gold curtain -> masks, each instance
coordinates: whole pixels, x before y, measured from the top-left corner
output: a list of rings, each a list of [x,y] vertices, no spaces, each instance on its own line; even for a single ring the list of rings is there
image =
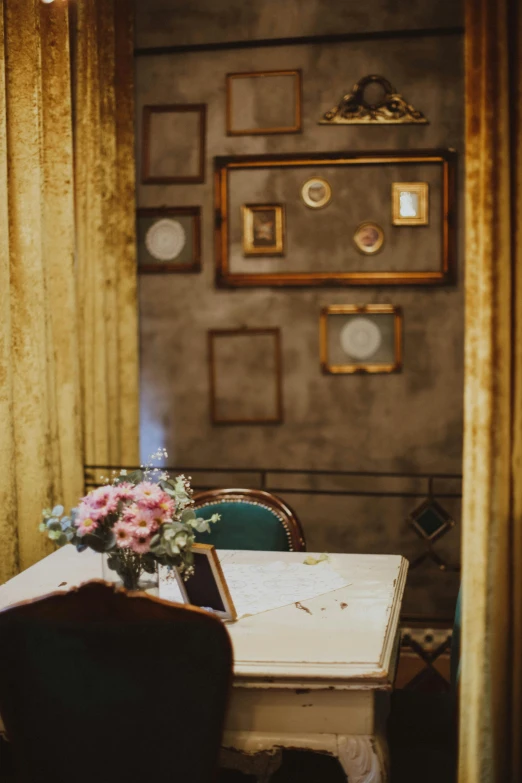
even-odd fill
[[[71,68],[68,2],[61,0],[46,5],[39,0],[0,0],[0,347],[0,583],[48,553],[51,547],[37,530],[42,508],[63,500],[65,506],[74,506],[83,490],[82,464],[138,461],[138,371],[136,273],[134,255],[134,167],[131,0],[77,0],[78,17],[71,23],[77,77],[74,83],[75,113],[71,101]]]
[[[463,638],[460,727],[459,783],[515,783],[522,780],[520,722],[522,718],[522,327],[522,157],[521,90],[522,14],[517,0],[466,0],[466,315],[463,540]]]
[[[138,361],[137,290],[135,263],[135,217],[133,71],[133,36],[131,3],[127,0],[78,0],[77,9],[75,95],[75,140],[78,279],[77,288],[80,317],[82,394],[84,410],[85,460],[87,464],[109,465],[136,464],[138,460]]]
[[[0,524],[0,583],[49,552],[49,546],[37,530],[42,508],[60,498],[71,504],[82,490],[82,467],[75,295],[73,282],[74,234],[72,139],[67,6],[59,3],[46,6],[36,0],[2,0],[0,15],[5,24],[1,37],[0,105],[0,188],[0,252],[2,315],[0,330],[0,413],[1,417],[0,486],[2,509]]]

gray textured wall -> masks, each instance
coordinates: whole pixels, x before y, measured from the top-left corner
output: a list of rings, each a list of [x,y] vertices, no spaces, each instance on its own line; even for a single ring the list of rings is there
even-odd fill
[[[448,37],[198,53],[137,58],[137,118],[139,143],[141,108],[144,104],[203,102],[208,105],[207,178],[205,185],[177,186],[139,185],[139,206],[201,205],[203,210],[203,272],[198,275],[161,275],[140,277],[142,413],[142,450],[145,455],[165,445],[171,464],[222,466],[259,466],[336,469],[459,472],[461,467],[463,370],[463,276],[461,247],[457,285],[437,288],[256,289],[216,290],[214,286],[212,157],[222,154],[453,147],[463,153],[463,41],[458,37]],[[282,426],[212,427],[209,416],[206,332],[211,328],[278,326],[282,329],[285,420]],[[383,303],[402,305],[404,312],[404,369],[401,374],[368,376],[323,376],[319,366],[318,316],[321,306],[338,303]],[[310,550],[399,552],[412,559],[422,551],[422,545],[403,520],[415,501],[308,498],[289,496],[303,520]],[[182,4],[151,2],[143,2],[137,27],[139,44],[215,39],[218,27],[222,36],[242,37],[292,34],[296,3],[206,3],[202,1]],[[303,72],[303,134],[228,138],[225,134],[225,74],[229,72],[298,68]],[[382,73],[431,120],[428,126],[379,127],[323,127],[316,122],[357,79],[369,73]],[[299,32],[339,32],[341,26],[363,28],[371,16],[373,29],[460,23],[459,5],[454,3],[399,4],[390,0],[362,4],[338,3],[339,20],[328,13],[334,3],[300,1]],[[419,613],[451,613],[458,577],[442,573],[431,563],[412,573],[406,608]],[[438,545],[450,562],[459,560],[459,532],[456,528]],[[463,216],[461,198],[458,217],[460,241]],[[191,10],[205,8],[195,23]],[[283,15],[266,16],[277,5]],[[447,506],[458,517],[460,508]]]
[[[404,29],[429,29],[463,24],[462,3],[456,0],[347,0],[226,0],[136,0],[136,41],[138,47],[164,46],[255,39],[266,39],[302,36]]]

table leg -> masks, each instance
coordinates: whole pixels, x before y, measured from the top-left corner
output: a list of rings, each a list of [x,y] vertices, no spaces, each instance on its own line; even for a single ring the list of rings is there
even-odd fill
[[[386,773],[386,750],[377,736],[339,736],[337,743],[338,749],[337,756],[347,777],[348,783],[386,783],[388,777]]]

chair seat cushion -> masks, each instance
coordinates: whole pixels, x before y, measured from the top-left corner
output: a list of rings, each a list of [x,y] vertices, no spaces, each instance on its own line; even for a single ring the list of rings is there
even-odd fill
[[[273,510],[257,502],[240,500],[242,501],[222,501],[201,506],[196,509],[197,515],[207,518],[216,513],[220,514],[222,520],[212,525],[211,533],[197,534],[197,542],[202,543],[212,544],[218,549],[258,550],[273,551],[289,551],[291,547],[289,536],[281,518],[277,516]]]

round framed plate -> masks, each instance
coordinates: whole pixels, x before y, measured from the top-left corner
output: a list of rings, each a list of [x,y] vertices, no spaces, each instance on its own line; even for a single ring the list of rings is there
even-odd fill
[[[347,324],[341,329],[340,340],[342,348],[347,355],[359,360],[366,360],[375,354],[381,345],[382,339],[381,331],[375,323],[369,319],[364,317],[356,317],[349,320]]]
[[[382,248],[384,241],[384,232],[381,226],[373,222],[364,222],[359,225],[355,231],[353,239],[359,251],[365,254],[375,254]]]
[[[327,180],[319,177],[314,177],[307,180],[303,185],[301,189],[301,196],[304,202],[308,207],[316,209],[325,207],[330,201],[332,197],[331,187]]]
[[[178,257],[182,251],[186,243],[186,236],[184,228],[178,221],[168,218],[162,218],[151,225],[146,234],[145,243],[148,251],[152,257],[160,261],[171,261]]]

